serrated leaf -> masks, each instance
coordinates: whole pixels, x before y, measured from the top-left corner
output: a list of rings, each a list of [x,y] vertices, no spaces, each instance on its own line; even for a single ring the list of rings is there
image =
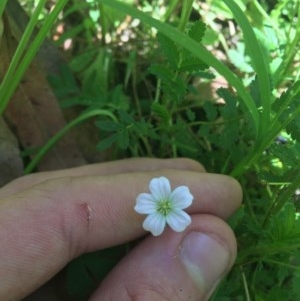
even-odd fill
[[[170,118],[169,112],[166,107],[158,103],[154,103],[151,105],[151,109],[154,114],[162,119],[165,123],[169,123],[168,122]]]
[[[277,243],[281,241],[286,241],[286,242],[291,239],[298,238],[300,234],[299,221],[296,220],[296,210],[295,206],[291,203],[286,203],[286,204],[279,213],[270,220],[270,225],[268,230],[268,234],[269,234],[273,241]]]
[[[300,116],[297,116],[297,117],[293,119],[287,127],[286,129],[287,133],[289,133],[291,135],[292,139],[297,140],[299,143],[300,141]]]
[[[221,88],[217,90],[217,94],[224,99],[225,103],[225,105],[221,107],[220,108],[219,110],[223,117],[227,119],[235,117],[237,114],[237,102],[236,97],[233,96],[228,89],[222,88]]]
[[[193,74],[194,77],[204,78],[202,79],[207,79],[211,80],[216,78],[216,76],[212,73],[208,71],[200,71]]]
[[[294,144],[280,144],[276,143],[271,146],[269,150],[270,154],[278,158],[282,161],[284,165],[291,167],[295,167],[295,162],[298,162],[300,154],[299,153],[297,148],[296,150],[296,145]]]
[[[169,98],[173,101],[177,102],[177,103],[181,102],[187,90],[187,88],[184,81],[183,80],[179,75],[177,78],[172,81],[168,83],[163,83],[162,88],[162,90],[166,93],[168,98]]]
[[[108,132],[112,132],[120,130],[123,128],[122,125],[119,124],[115,122],[106,120],[100,120],[95,123],[98,128],[104,131]]]
[[[206,119],[207,117],[208,121],[214,121],[216,119],[217,115],[217,110],[215,105],[210,101],[206,101],[203,106],[203,108],[206,114]]]
[[[167,37],[164,35],[158,32],[157,37],[160,47],[160,49],[159,49],[164,55],[164,56],[170,64],[171,67],[176,70],[179,60],[179,52],[177,47],[175,43]]]
[[[127,125],[132,124],[135,122],[134,118],[129,114],[125,111],[123,110],[121,110],[117,113],[119,113],[119,117],[121,122]]]
[[[197,42],[199,42],[200,43],[205,33],[206,27],[206,26],[203,22],[199,20],[199,21],[194,22],[189,31],[188,32],[188,36]]]
[[[118,133],[115,133],[110,136],[101,140],[96,146],[97,150],[102,151],[108,148],[114,143],[116,142],[118,137]]]
[[[128,148],[129,144],[129,134],[127,130],[124,130],[117,133],[117,143],[120,148],[124,150]]]
[[[182,62],[181,62],[179,67],[178,70],[184,72],[192,73],[207,69],[208,67],[207,65],[200,60],[196,58],[189,55],[188,57],[183,58]]]
[[[149,69],[150,73],[156,76],[162,80],[168,82],[172,82],[174,75],[172,71],[168,68],[162,65],[154,64],[152,64]]]
[[[148,124],[143,117],[141,120],[135,123],[134,124],[134,130],[137,134],[141,136],[145,136],[148,135],[150,130],[151,130],[152,126],[149,122]]]
[[[196,116],[195,112],[190,109],[188,109],[187,108],[186,113],[188,120],[192,122],[195,121],[196,117]]]
[[[123,87],[122,85],[118,85],[114,87],[114,88],[108,95],[109,103],[119,110],[127,110],[129,106],[129,97],[124,94]]]
[[[300,81],[298,81],[286,91],[273,103],[272,108],[276,113],[280,111],[279,122],[285,123],[287,119],[290,119],[293,115],[294,119],[287,126],[286,130],[295,140],[300,141],[299,116],[295,116],[294,113],[299,108],[300,104],[300,95],[299,91],[300,85]]]
[[[280,42],[279,44],[279,42],[276,33],[272,27],[267,25],[264,25],[263,30],[261,30],[255,27],[253,29],[257,38],[264,49],[266,54],[268,53],[268,54],[274,51],[278,50]]]
[[[253,69],[250,63],[250,61],[249,57],[245,55],[245,48],[244,44],[240,43],[237,44],[237,49],[229,49],[228,52],[228,56],[233,65],[241,71],[246,73],[250,73],[253,72]]]
[[[242,206],[229,218],[228,223],[232,229],[235,229],[242,221],[245,216],[245,206]]]

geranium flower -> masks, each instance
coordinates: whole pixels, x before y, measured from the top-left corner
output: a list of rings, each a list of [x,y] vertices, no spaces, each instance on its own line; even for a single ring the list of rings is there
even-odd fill
[[[193,200],[193,196],[190,192],[188,186],[180,186],[171,191],[170,181],[165,177],[160,177],[158,178],[154,178],[150,181],[149,186],[150,193],[142,193],[137,196],[136,200],[135,211],[141,214],[148,214],[143,223],[143,228],[148,231],[149,231],[155,236],[161,235],[167,223],[175,232],[183,232],[191,222],[191,217],[183,210],[191,205]]]

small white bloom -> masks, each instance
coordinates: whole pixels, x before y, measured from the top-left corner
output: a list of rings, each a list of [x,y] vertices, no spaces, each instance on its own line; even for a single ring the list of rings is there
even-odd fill
[[[191,217],[183,210],[191,205],[193,200],[193,196],[190,192],[188,186],[180,186],[171,191],[170,181],[164,177],[159,178],[153,178],[149,184],[149,189],[151,193],[142,193],[138,195],[136,200],[135,211],[141,214],[148,214],[143,223],[143,228],[148,231],[149,231],[155,236],[161,235],[167,223],[175,232],[183,232],[191,222]]]

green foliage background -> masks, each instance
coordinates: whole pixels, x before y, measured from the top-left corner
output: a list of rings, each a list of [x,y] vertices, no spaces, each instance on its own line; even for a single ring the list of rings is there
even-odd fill
[[[83,16],[83,21],[63,33],[56,43],[60,48],[67,39],[73,40],[72,55],[68,66],[62,68],[59,78],[52,76],[49,80],[63,108],[77,106],[82,112],[42,148],[26,169],[26,173],[31,172],[44,155],[69,129],[86,120],[96,116],[95,126],[99,129],[99,142],[95,147],[102,152],[109,150],[111,159],[146,156],[163,158],[176,157],[188,157],[202,162],[208,171],[232,175],[241,182],[244,192],[244,204],[229,222],[237,235],[239,251],[235,266],[217,290],[211,300],[300,300],[300,226],[299,215],[300,163],[300,92],[299,73],[300,3],[295,0],[261,1],[233,0],[215,1],[138,1],[138,7],[131,1],[97,0],[74,1],[64,9],[68,1],[57,1],[51,15],[43,10],[46,1],[40,1],[36,6],[34,1],[27,1],[24,5],[32,15],[31,21],[4,80],[0,86],[1,112],[5,109],[11,95],[50,28],[55,32],[56,20],[60,12],[65,12],[58,22],[67,22],[67,17],[76,12]],[[67,296],[72,300],[85,300],[91,291],[110,269],[131,246],[127,245],[83,256],[68,266],[65,271]],[[41,32],[30,45],[29,40],[33,27],[38,24]],[[217,80],[221,76],[226,85],[219,87]],[[236,33],[233,37],[230,33],[230,24],[234,25]],[[4,8],[5,2],[0,7],[0,14]],[[222,60],[219,51],[225,55]]]

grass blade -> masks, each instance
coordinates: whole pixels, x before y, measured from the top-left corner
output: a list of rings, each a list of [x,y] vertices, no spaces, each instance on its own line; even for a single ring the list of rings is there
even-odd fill
[[[271,112],[271,85],[269,73],[269,67],[268,60],[265,55],[258,40],[257,39],[252,27],[248,20],[246,16],[240,8],[234,1],[230,0],[224,0],[225,3],[234,15],[235,19],[239,25],[243,32],[244,37],[247,50],[251,59],[252,65],[257,75],[261,96],[261,101],[262,113],[260,116],[260,120],[259,139],[263,138],[264,135],[268,130],[270,122]]]

